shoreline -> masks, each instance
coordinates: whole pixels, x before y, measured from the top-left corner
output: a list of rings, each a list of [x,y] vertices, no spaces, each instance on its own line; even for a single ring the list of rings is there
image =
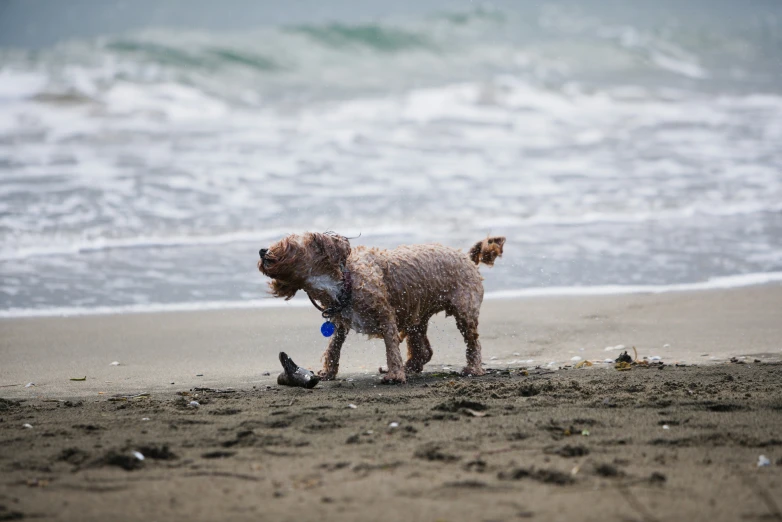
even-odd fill
[[[484,301],[549,297],[584,297],[614,295],[658,294],[736,289],[757,286],[782,283],[782,272],[759,272],[755,273],[715,277],[702,282],[652,285],[619,285],[539,287],[489,292],[485,294]],[[31,318],[97,316],[131,314],[190,312],[228,310],[240,310],[270,308],[299,308],[312,306],[308,300],[299,296],[289,302],[268,296],[260,299],[250,299],[238,301],[199,301],[187,302],[85,307],[21,308],[0,309],[0,320]]]
[[[273,385],[280,370],[277,353],[285,350],[298,364],[317,371],[327,342],[320,334],[321,316],[311,307],[302,307],[15,319],[0,320],[0,395],[11,398],[39,397],[88,397],[103,393],[163,392],[177,386],[239,387]],[[782,307],[782,283],[733,289],[692,292],[565,297],[561,296],[488,300],[482,307],[480,330],[484,362],[487,368],[561,368],[582,360],[597,361],[599,366],[636,346],[640,357],[658,358],[665,363],[702,364],[728,361],[732,357],[744,357],[769,362],[782,360],[782,324],[778,315]],[[349,335],[341,359],[340,378],[377,380],[377,368],[385,363],[384,347],[379,340],[368,340],[355,332]],[[435,353],[425,371],[458,371],[464,363],[464,345],[452,319],[438,315],[430,323],[429,336]]]

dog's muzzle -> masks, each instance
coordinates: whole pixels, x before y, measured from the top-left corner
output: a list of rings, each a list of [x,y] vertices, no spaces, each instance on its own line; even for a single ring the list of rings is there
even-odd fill
[[[259,252],[260,259],[257,264],[258,269],[265,274],[264,266],[265,260],[265,256],[268,251],[268,249],[260,249]]]

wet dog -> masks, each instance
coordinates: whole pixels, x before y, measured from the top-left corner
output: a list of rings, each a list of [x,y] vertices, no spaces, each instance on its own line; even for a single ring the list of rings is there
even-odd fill
[[[260,251],[259,270],[272,279],[270,285],[273,296],[290,299],[300,290],[306,292],[312,302],[334,326],[335,332],[324,354],[324,368],[318,373],[323,380],[334,379],[338,372],[340,351],[349,330],[384,339],[386,349],[387,369],[382,379],[384,383],[406,383],[406,373],[420,373],[433,354],[427,335],[428,322],[433,315],[443,311],[454,318],[467,346],[464,375],[483,375],[478,328],[478,319],[484,292],[478,266],[481,262],[490,266],[503,254],[504,237],[489,237],[474,244],[468,252],[436,244],[402,246],[389,250],[359,246],[352,248],[347,238],[331,233],[306,233],[299,235],[290,235]],[[398,345],[406,339],[408,349],[407,361],[403,363]]]

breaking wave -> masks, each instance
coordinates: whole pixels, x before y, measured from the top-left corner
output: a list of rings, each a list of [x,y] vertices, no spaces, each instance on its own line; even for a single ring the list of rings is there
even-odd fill
[[[498,266],[499,288],[677,285],[719,277],[782,270],[782,122],[781,17],[756,17],[716,7],[685,23],[643,15],[622,19],[615,12],[553,6],[502,10],[487,8],[361,23],[291,24],[238,33],[153,29],[67,42],[38,50],[0,49],[0,309],[11,310],[113,307],[179,306],[166,304],[250,301],[259,286],[252,259],[260,246],[285,233],[304,230],[337,230],[377,246],[436,241],[462,247],[491,231],[509,236],[507,266]]]

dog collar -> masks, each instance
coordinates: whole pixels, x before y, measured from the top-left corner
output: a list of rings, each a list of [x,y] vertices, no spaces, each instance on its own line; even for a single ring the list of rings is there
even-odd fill
[[[342,287],[336,298],[336,303],[333,305],[327,308],[320,305],[308,294],[307,294],[312,304],[322,313],[322,317],[326,319],[330,322],[331,317],[350,307],[352,296],[352,284],[351,273],[345,266],[341,267],[342,275]]]

